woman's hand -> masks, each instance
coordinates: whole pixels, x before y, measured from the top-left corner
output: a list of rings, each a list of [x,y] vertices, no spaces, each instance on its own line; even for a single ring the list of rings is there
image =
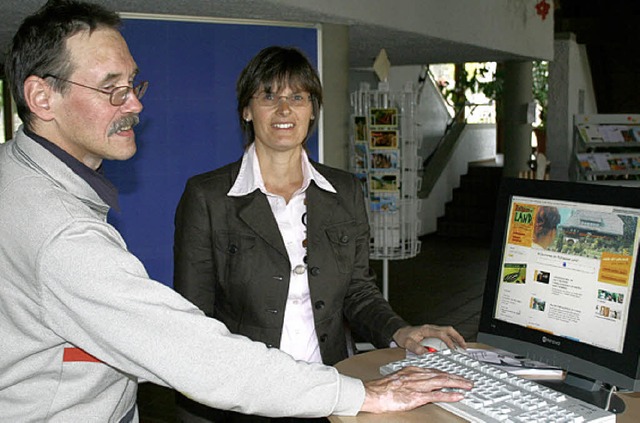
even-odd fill
[[[451,349],[455,349],[459,348],[466,349],[466,343],[463,337],[451,326],[439,326],[426,324],[421,326],[408,326],[397,330],[392,339],[400,346],[416,354],[423,354],[429,351],[419,343],[426,338],[439,338]]]

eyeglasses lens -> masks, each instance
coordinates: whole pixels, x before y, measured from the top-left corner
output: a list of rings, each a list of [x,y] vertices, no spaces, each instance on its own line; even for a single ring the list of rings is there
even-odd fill
[[[277,96],[272,93],[262,93],[256,97],[260,106],[269,107],[275,107],[279,106],[282,101],[286,101],[290,107],[305,107],[310,103],[311,97],[310,95],[295,94],[288,96]]]
[[[144,81],[133,87],[123,86],[116,89],[111,93],[110,100],[111,104],[115,106],[121,106],[127,101],[130,91],[133,91],[133,94],[140,100],[144,95],[148,87],[148,81]]]

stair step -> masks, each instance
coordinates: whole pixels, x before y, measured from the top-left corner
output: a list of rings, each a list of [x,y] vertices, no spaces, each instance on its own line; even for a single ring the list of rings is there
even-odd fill
[[[443,236],[454,237],[462,237],[478,239],[490,239],[492,234],[492,225],[480,222],[465,222],[445,220],[438,220],[438,234]]]
[[[444,217],[446,220],[461,221],[482,222],[492,224],[495,216],[495,207],[468,207],[456,203],[450,202],[445,205],[445,213]]]
[[[499,186],[499,182],[502,176],[498,176],[488,173],[486,174],[462,175],[460,181],[460,187],[464,187],[470,189],[485,191],[493,193],[497,193]]]
[[[487,190],[469,189],[465,187],[459,187],[461,188],[454,189],[451,203],[469,207],[481,207],[494,208],[497,196],[496,192]]]
[[[468,168],[468,173],[464,176],[472,176],[479,175],[483,177],[502,178],[503,168],[498,166],[490,166],[470,165]]]
[[[467,174],[460,176],[460,187],[453,190],[452,200],[445,205],[445,215],[437,219],[437,231],[439,235],[451,237],[462,237],[474,239],[491,239],[495,213],[495,206],[502,173],[502,167],[477,165],[470,165]]]

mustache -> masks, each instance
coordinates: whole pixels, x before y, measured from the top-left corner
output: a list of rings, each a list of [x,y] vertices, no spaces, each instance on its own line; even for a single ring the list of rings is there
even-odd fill
[[[117,121],[113,124],[109,131],[109,136],[113,135],[124,128],[128,128],[129,127],[133,128],[134,126],[138,125],[140,120],[138,114],[133,114],[124,117]]]

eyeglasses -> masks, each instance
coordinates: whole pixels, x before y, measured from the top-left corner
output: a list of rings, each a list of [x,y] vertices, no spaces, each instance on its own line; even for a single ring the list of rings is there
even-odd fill
[[[290,107],[299,108],[305,107],[311,103],[312,96],[308,94],[292,94],[288,96],[277,96],[276,94],[268,92],[263,92],[253,97],[259,106],[274,108],[279,106],[282,101],[286,101]]]
[[[110,96],[109,99],[111,105],[118,107],[124,104],[128,100],[130,91],[140,100],[144,95],[148,87],[148,81],[143,81],[134,86],[120,86],[116,87],[110,91],[97,88],[85,85],[58,77],[54,75],[48,74],[43,77],[49,77],[75,85],[93,90]]]

